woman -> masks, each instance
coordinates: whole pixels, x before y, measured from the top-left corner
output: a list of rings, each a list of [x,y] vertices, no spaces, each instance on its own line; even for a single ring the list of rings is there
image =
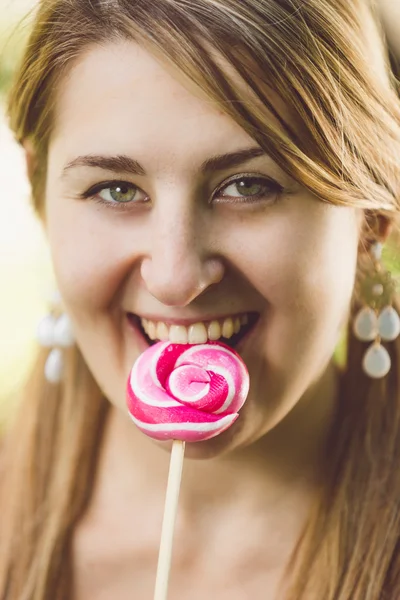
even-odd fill
[[[398,223],[400,188],[400,108],[371,9],[359,0],[134,0],[43,0],[9,102],[10,125],[25,150],[35,206],[45,225],[62,302],[55,349],[42,348],[20,412],[3,451],[0,554],[0,596],[9,600],[148,598],[152,596],[169,455],[135,429],[125,407],[125,384],[133,362],[156,339],[195,343],[220,336],[239,351],[250,371],[250,394],[237,422],[225,433],[206,442],[188,445],[175,543],[170,594],[171,599],[238,598],[301,600],[394,600],[400,597],[400,416],[398,304],[394,286],[381,263],[380,248]],[[334,352],[347,330],[347,360],[339,367]],[[41,335],[41,344],[49,344],[47,328]],[[76,341],[70,339],[69,318]]]

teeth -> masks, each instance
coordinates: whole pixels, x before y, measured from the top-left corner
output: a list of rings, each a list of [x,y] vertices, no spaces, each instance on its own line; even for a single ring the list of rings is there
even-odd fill
[[[190,326],[188,334],[188,342],[192,344],[199,344],[207,342],[208,337],[206,328],[203,323],[197,323]]]
[[[180,344],[200,344],[205,343],[209,340],[216,341],[222,337],[226,339],[230,339],[235,334],[239,333],[241,327],[248,324],[249,321],[247,313],[236,317],[228,317],[222,321],[214,320],[207,323],[199,322],[189,326],[188,328],[182,325],[174,325],[168,326],[164,321],[157,322],[146,319],[141,319],[141,323],[144,330],[151,340],[167,341]]]
[[[155,340],[156,338],[156,325],[154,322],[150,321],[148,322],[147,331],[147,335],[148,335],[150,339]]]
[[[234,326],[232,318],[226,318],[223,323],[222,328],[222,336],[228,339],[233,336],[234,330]]]
[[[220,338],[222,334],[220,325],[218,321],[214,320],[215,321],[211,321],[208,327],[208,336],[211,341],[215,341],[219,339]]]
[[[157,325],[156,336],[160,341],[168,341],[169,339],[169,329],[167,325],[163,322],[159,322]]]
[[[183,344],[187,344],[188,342],[188,335],[187,328],[184,326],[177,325],[173,325],[170,327],[169,336],[169,340],[173,343]]]

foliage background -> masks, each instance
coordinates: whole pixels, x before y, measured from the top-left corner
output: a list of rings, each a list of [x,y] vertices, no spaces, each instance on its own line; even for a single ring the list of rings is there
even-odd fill
[[[29,188],[22,151],[15,142],[8,128],[4,114],[4,100],[11,81],[13,72],[23,49],[29,31],[30,13],[37,0],[0,0],[0,209],[0,423],[8,414],[13,399],[22,385],[32,362],[36,346],[35,333],[39,320],[46,312],[49,300],[55,287],[48,251],[42,229],[31,208],[29,200]],[[387,267],[400,274],[400,236],[395,236],[385,250],[384,257]],[[344,356],[344,339],[337,352],[340,361]]]

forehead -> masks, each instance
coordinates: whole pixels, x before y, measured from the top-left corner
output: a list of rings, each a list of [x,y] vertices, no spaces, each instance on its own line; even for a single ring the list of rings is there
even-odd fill
[[[120,41],[88,48],[73,66],[59,88],[56,100],[55,126],[50,147],[62,142],[64,152],[75,152],[78,146],[80,152],[93,151],[93,143],[96,142],[96,151],[127,153],[132,149],[153,147],[153,152],[166,153],[170,156],[210,144],[213,151],[220,146],[225,150],[254,142],[244,130],[213,101],[178,77],[178,72],[168,68],[142,47],[132,41]],[[280,108],[286,110],[281,101]]]
[[[60,87],[56,104],[55,137],[72,138],[78,143],[86,145],[94,135],[98,144],[103,138],[108,144],[113,136],[117,138],[125,137],[132,141],[168,140],[169,152],[175,140],[198,142],[205,130],[218,130],[219,136],[246,135],[240,127],[207,99],[197,97],[168,72],[152,55],[133,42],[112,43],[103,47],[92,47],[82,55]]]

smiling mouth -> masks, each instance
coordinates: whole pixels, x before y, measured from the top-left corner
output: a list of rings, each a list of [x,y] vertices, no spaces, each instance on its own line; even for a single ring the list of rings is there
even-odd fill
[[[127,316],[130,323],[134,328],[139,330],[149,346],[161,341],[168,341],[172,343],[187,344],[201,344],[210,341],[219,341],[233,348],[253,329],[260,315],[254,312],[248,312],[212,320],[204,321],[200,321],[187,325],[176,323],[171,323],[146,319],[132,313],[128,313]]]

